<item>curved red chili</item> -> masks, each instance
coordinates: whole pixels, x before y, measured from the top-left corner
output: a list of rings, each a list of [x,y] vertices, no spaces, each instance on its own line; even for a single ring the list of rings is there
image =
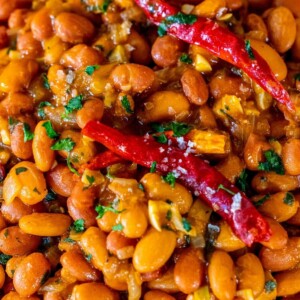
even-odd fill
[[[291,101],[288,93],[274,75],[266,61],[253,49],[252,50],[256,59],[251,59],[245,48],[245,42],[227,29],[220,26],[215,22],[206,18],[197,17],[197,20],[192,24],[183,24],[175,23],[169,24],[167,30],[168,34],[172,35],[188,43],[198,45],[204,48],[216,56],[230,63],[244,71],[252,79],[270,94],[279,102],[287,106],[289,110],[294,110],[294,106]],[[167,18],[178,13],[178,9],[161,0],[134,0],[143,10],[150,21],[158,25]]]
[[[267,223],[253,205],[250,200],[220,173],[203,160],[187,151],[188,149],[184,151],[172,146],[158,143],[150,136],[145,137],[130,135],[126,135],[117,130],[107,126],[97,121],[90,121],[82,131],[83,134],[99,142],[105,146],[111,151],[125,159],[149,168],[156,162],[156,169],[163,173],[173,172],[178,179],[198,197],[202,199],[230,225],[233,231],[245,244],[249,246],[254,242],[267,241],[270,237],[270,229]]]

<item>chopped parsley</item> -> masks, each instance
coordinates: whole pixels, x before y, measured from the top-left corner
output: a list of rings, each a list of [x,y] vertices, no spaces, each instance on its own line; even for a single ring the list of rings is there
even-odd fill
[[[192,228],[191,224],[189,222],[186,218],[182,218],[182,224],[185,231],[189,232]]]
[[[162,176],[162,179],[169,184],[170,184],[171,187],[174,187],[175,186],[176,178],[174,174],[175,173],[169,172],[166,176]]]
[[[187,64],[192,64],[193,61],[187,53],[183,53],[180,58],[180,61]]]
[[[51,103],[47,101],[42,101],[44,102],[40,102],[38,106],[38,112],[37,110],[38,117],[42,118],[43,120],[45,117],[44,107],[48,106],[52,106],[52,104]]]
[[[45,196],[45,201],[49,202],[55,200],[57,198],[57,194],[52,190],[50,190],[52,189],[48,190],[48,194]]]
[[[216,191],[223,190],[230,194],[234,196],[236,193],[227,188],[222,184],[221,183],[218,187],[218,190]]]
[[[266,293],[270,293],[274,291],[277,286],[277,285],[276,281],[272,280],[269,280],[265,282],[265,289]]]
[[[293,194],[289,192],[287,192],[283,200],[283,202],[287,205],[292,206],[294,203],[295,199]]]
[[[258,207],[262,205],[270,198],[270,194],[266,194],[266,195],[262,197],[262,198],[257,201],[253,203],[255,207]]]
[[[237,179],[236,184],[240,189],[241,190],[244,192],[246,192],[247,191],[249,187],[249,182],[248,184],[249,179],[248,176],[249,178],[249,172],[248,174],[247,169],[244,169],[240,174],[238,178]]]
[[[64,106],[65,110],[65,112],[62,117],[65,118],[71,113],[74,111],[81,109],[83,106],[82,102],[83,100],[83,96],[81,95],[77,95],[79,96],[74,97],[69,100],[68,104]]]
[[[49,90],[50,90],[50,86],[47,75],[46,73],[42,73],[41,76],[43,83],[44,88],[48,89]]]
[[[283,175],[284,173],[284,169],[282,161],[279,155],[273,150],[268,150],[264,152],[264,154],[266,161],[264,162],[260,162],[258,168],[259,170],[264,171],[273,171],[277,173],[278,174]]]
[[[20,168],[16,168],[15,171],[16,175],[20,175],[19,174],[27,171],[28,169],[25,167],[18,167]]]
[[[131,114],[135,112],[131,109],[130,103],[127,96],[128,95],[124,95],[121,100],[121,103],[126,112],[126,113]]]
[[[184,14],[181,12],[178,13],[167,17],[159,24],[158,29],[158,35],[160,36],[164,36],[167,32],[169,27],[173,24],[190,24],[188,25],[194,24],[197,20],[197,16],[190,14]]]
[[[98,214],[97,219],[101,219],[107,211],[108,212],[112,212],[116,214],[118,214],[122,212],[124,210],[120,211],[116,209],[111,206],[107,206],[97,205],[95,208],[95,210]]]
[[[90,262],[92,258],[92,254],[85,254],[85,259],[89,262]]]
[[[47,135],[52,139],[55,139],[59,137],[59,135],[54,129],[52,125],[51,121],[47,120],[49,121],[44,122],[42,125],[46,130]]]
[[[96,5],[88,6],[87,9],[89,11],[99,11],[103,13],[107,12],[109,5],[110,4],[112,0],[104,0],[103,4],[101,5]]]
[[[63,243],[64,242],[72,244],[75,244],[76,242],[76,241],[68,237],[68,238],[63,239]]]
[[[43,275],[41,279],[40,285],[41,285],[45,284],[50,275],[50,271],[47,270]]]
[[[72,230],[73,230],[78,233],[83,232],[85,229],[85,223],[84,219],[77,219],[70,228]]]
[[[122,231],[124,227],[123,225],[119,223],[120,224],[115,225],[112,227],[112,231]]]
[[[67,157],[67,165],[70,171],[75,174],[79,176],[80,175],[79,173],[72,165],[70,153],[69,154]]]
[[[166,217],[169,222],[172,218],[172,211],[170,210],[168,210],[166,214]]]
[[[9,126],[15,127],[14,126],[19,123],[19,121],[11,117],[10,118],[9,116],[8,121]]]
[[[144,187],[142,183],[139,183],[138,186],[139,189],[143,191],[144,191]]]
[[[180,137],[186,135],[192,128],[191,126],[185,123],[179,122],[174,121],[166,124],[152,123],[151,126],[154,131],[160,133],[162,133],[166,131],[170,131],[170,129],[173,133],[173,137]]]
[[[89,74],[87,75],[92,75],[95,71],[95,70],[99,69],[100,66],[98,65],[89,65],[91,66],[87,66],[85,70],[85,73]]]
[[[2,253],[0,255],[0,264],[2,265],[6,265],[6,264],[11,257],[12,259],[12,256],[11,255],[7,255]]]
[[[89,183],[89,187],[92,186],[92,185],[95,181],[95,177],[93,176],[86,175],[86,178]]]
[[[169,141],[168,140],[165,134],[163,133],[158,135],[153,135],[153,137],[156,141],[160,143],[165,144]]]
[[[255,57],[252,49],[251,46],[250,40],[245,40],[245,48],[248,54],[248,55],[251,60],[255,60]]]
[[[34,136],[33,132],[32,132],[30,127],[28,123],[23,123],[24,140],[24,142],[31,141],[34,137]]]
[[[150,173],[155,173],[156,171],[157,162],[155,161],[153,161],[150,168]]]
[[[57,150],[70,151],[74,148],[75,144],[75,142],[70,138],[65,138],[60,140],[59,140],[53,145],[51,147],[52,150]]]

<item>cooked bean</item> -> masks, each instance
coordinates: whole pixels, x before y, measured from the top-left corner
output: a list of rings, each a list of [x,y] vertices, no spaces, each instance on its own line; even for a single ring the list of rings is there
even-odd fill
[[[108,288],[108,287],[101,283],[85,283],[83,284],[77,285],[73,288],[72,295],[72,299],[77,300],[81,300],[85,299],[96,300],[102,299],[109,300],[118,300],[119,298],[117,294]]]
[[[211,289],[218,299],[223,300],[233,300],[236,292],[236,281],[234,268],[234,264],[232,259],[225,251],[217,250],[212,254],[208,268],[208,277]]]
[[[111,253],[117,256],[118,256],[118,252],[123,249],[131,246],[132,248],[136,245],[136,241],[135,239],[131,239],[125,236],[121,233],[117,231],[112,231],[108,234],[107,238],[106,243],[107,250]]]
[[[287,140],[282,149],[282,159],[286,172],[291,175],[299,175],[300,173],[300,162],[297,158],[297,154],[299,153],[300,149],[300,139],[290,138],[292,139]]]
[[[5,228],[7,227],[7,225],[4,217],[2,211],[0,214],[0,231]],[[1,207],[2,209],[2,206]]]
[[[296,39],[293,45],[292,50],[292,54],[294,59],[299,61],[300,59],[300,17],[298,17],[296,20]],[[299,14],[300,16],[300,6],[299,8]]]
[[[199,4],[193,9],[193,13],[194,13],[199,16],[209,18],[213,18],[217,15],[218,11],[225,7],[226,5],[226,1],[224,0],[205,0]]]
[[[263,40],[267,40],[266,39],[268,36],[268,31],[266,26],[263,20],[259,15],[252,13],[248,15],[246,20],[246,24],[249,30],[254,31],[258,31],[262,33],[263,35]]]
[[[242,172],[244,168],[244,163],[238,156],[231,154],[230,154],[216,166],[217,170],[223,174],[227,179],[233,183],[235,182]]]
[[[34,38],[32,32],[27,32],[22,34],[18,35],[17,40],[17,50],[19,50],[22,56],[23,57],[35,59],[33,58],[37,57],[41,56],[42,50],[42,48],[41,43]]]
[[[12,291],[10,292],[3,297],[2,300],[40,300],[40,298],[36,296],[26,297],[22,297],[16,292]],[[57,300],[56,298],[55,300]]]
[[[204,266],[200,259],[196,249],[190,248],[186,248],[181,252],[175,265],[174,272],[174,278],[177,285],[180,291],[186,294],[192,293],[198,289],[201,285],[204,279]]]
[[[300,16],[300,7],[299,2],[292,0],[273,0],[273,5],[276,6],[282,6],[287,7],[298,19]]]
[[[2,265],[0,265],[0,288],[2,289],[3,286],[5,282],[5,273],[4,269]]]
[[[147,272],[151,272],[156,270],[163,266],[168,260],[172,254],[175,248],[176,244],[176,235],[172,231],[164,230],[160,232],[152,229],[146,233],[138,243],[135,249],[133,257],[133,264],[136,270],[142,273]]]
[[[14,273],[17,267],[20,263],[26,256],[25,255],[23,256],[15,256],[10,258],[7,262],[6,266],[6,270],[5,270],[7,274],[10,278],[13,278]]]
[[[7,46],[9,41],[6,28],[5,26],[0,26],[0,49],[1,49]]]
[[[17,4],[17,0],[5,1],[7,0],[1,0],[0,3],[0,20],[2,21],[6,21],[9,17],[13,10],[16,8]]]
[[[18,226],[13,226],[3,229],[0,233],[0,251],[8,255],[23,255],[31,252],[37,249],[41,241],[40,237],[35,236],[22,232]]]
[[[281,272],[277,274],[274,276],[277,284],[277,296],[287,296],[297,294],[300,290],[300,269],[294,270]]]
[[[15,9],[10,15],[8,21],[8,27],[11,29],[19,29],[25,26],[25,23],[27,18],[30,14],[28,10],[26,9]]]
[[[64,51],[68,49],[68,44],[64,42],[57,36],[53,36],[43,42],[44,52],[44,62],[50,65],[59,63],[61,57],[64,52]]]
[[[153,290],[149,291],[145,294],[143,299],[146,300],[175,300],[175,298],[168,294],[164,292],[157,290]]]
[[[47,9],[41,9],[34,15],[31,21],[31,30],[34,38],[39,41],[43,41],[51,37],[53,33],[52,24],[52,22],[49,13]]]
[[[39,253],[33,253],[23,259],[17,267],[14,274],[13,279],[14,286],[16,290],[20,295],[26,297],[30,296],[37,292],[40,287],[45,281],[49,275],[51,268],[50,264],[43,254]]]
[[[21,93],[9,93],[5,99],[1,101],[0,105],[2,106],[5,111],[5,113],[9,116],[15,116],[19,115],[23,113],[29,113],[33,111],[34,107],[33,98],[28,95]]]

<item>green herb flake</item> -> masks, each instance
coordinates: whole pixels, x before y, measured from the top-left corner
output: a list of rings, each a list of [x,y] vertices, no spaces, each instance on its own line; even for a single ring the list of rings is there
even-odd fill
[[[68,237],[68,238],[63,239],[63,243],[64,242],[72,244],[75,244],[76,242],[76,241]]]
[[[172,218],[172,211],[170,210],[168,210],[166,214],[166,218],[169,222]]]
[[[115,225],[112,227],[112,231],[122,231],[124,227],[123,225],[119,223],[120,224]]]
[[[52,190],[51,189],[47,192],[49,193],[45,196],[45,201],[50,202],[56,199],[57,198],[57,194]]]
[[[266,293],[270,293],[274,291],[277,286],[277,285],[276,281],[272,280],[269,280],[265,282],[265,289]]]
[[[135,112],[131,109],[130,103],[127,96],[128,95],[124,95],[121,100],[121,103],[126,112],[126,113],[131,114]]]
[[[192,228],[191,224],[189,222],[186,218],[182,218],[182,224],[185,231],[189,232]]]
[[[9,259],[13,257],[11,255],[7,255],[2,253],[0,255],[0,264],[2,265],[6,265]]]
[[[39,118],[44,119],[46,115],[45,116],[44,107],[48,106],[52,106],[52,104],[51,103],[47,101],[44,101],[39,103],[37,113]]]
[[[53,145],[51,147],[52,150],[57,150],[68,151],[68,152],[72,150],[76,144],[71,138],[65,138],[60,140],[59,140]]]
[[[93,254],[85,254],[85,259],[89,262],[90,262],[93,256],[91,255]]]
[[[282,161],[279,155],[273,150],[268,150],[264,152],[264,154],[266,161],[264,162],[260,162],[258,168],[259,170],[264,171],[273,171],[277,173],[278,174],[283,175],[284,173],[284,169]]]
[[[178,13],[167,17],[159,24],[158,29],[158,35],[160,36],[164,36],[167,32],[169,27],[173,24],[182,24],[189,25],[194,24],[197,20],[197,16],[190,14],[184,14],[181,12]]]
[[[170,186],[174,188],[176,180],[176,178],[174,174],[175,173],[169,172],[166,176],[162,176],[162,179],[169,184],[170,184]]]
[[[252,49],[251,46],[250,40],[245,40],[245,48],[248,54],[248,55],[251,60],[255,60],[255,57]]]
[[[8,121],[9,126],[15,127],[14,126],[19,123],[19,121],[11,117],[10,118],[9,116]]]
[[[293,194],[289,192],[287,192],[283,200],[283,201],[286,205],[293,206],[295,199]]]
[[[161,133],[165,131],[165,128],[163,124],[157,123],[151,123],[151,126],[152,130],[153,130],[158,133]]]
[[[44,122],[42,125],[46,130],[47,135],[52,139],[55,139],[59,137],[59,135],[54,129],[52,125],[51,121],[47,120],[49,121]]]
[[[100,66],[98,65],[89,65],[91,66],[87,66],[85,70],[85,71],[88,75],[92,75],[95,71],[95,70],[99,69]]]
[[[145,190],[143,184],[141,183],[139,183],[138,186],[139,189],[143,191]]]
[[[43,275],[41,279],[40,285],[44,285],[46,282],[50,275],[50,271],[47,270]]]
[[[65,115],[64,113],[62,117],[65,118],[71,113],[82,108],[83,107],[82,100],[83,102],[83,97],[82,95],[78,95],[78,96],[71,98],[66,106],[64,106],[65,110]]]
[[[28,123],[23,123],[24,140],[24,142],[31,141],[34,137],[34,136],[33,132],[32,132],[30,127]]]
[[[270,197],[270,194],[266,194],[266,195],[262,197],[262,198],[257,201],[253,203],[255,207],[259,207],[265,203]]]
[[[20,175],[19,174],[27,171],[28,169],[25,167],[18,167],[20,168],[16,168],[15,171],[16,175]]]
[[[155,173],[156,171],[157,162],[155,161],[153,161],[150,168],[150,173]]]
[[[85,223],[84,219],[76,219],[78,220],[74,221],[73,225],[71,225],[70,229],[73,230],[78,233],[83,232],[85,229]]]
[[[156,141],[160,143],[165,144],[169,141],[168,140],[165,134],[163,132],[162,134],[156,135],[153,136]]]
[[[221,183],[218,187],[217,191],[222,190],[223,190],[230,194],[234,196],[236,193],[227,188],[222,184]]]
[[[244,192],[246,192],[248,190],[249,186],[249,172],[248,174],[247,169],[244,169],[240,174],[238,178],[237,179],[236,184],[238,188]]]
[[[171,124],[171,128],[173,132],[173,136],[176,137],[180,137],[186,135],[192,128],[192,127],[185,123],[176,122],[172,122]]]
[[[41,194],[39,190],[35,187],[33,190],[33,192],[34,192],[40,195]]]
[[[70,171],[78,176],[80,176],[79,172],[72,166],[71,158],[70,153],[67,157],[67,165]]]
[[[95,182],[95,177],[93,176],[86,175],[86,178],[89,183],[89,187],[90,186]]]
[[[4,237],[7,238],[9,234],[9,232],[7,228],[4,232]]]
[[[95,208],[95,210],[98,214],[97,219],[101,219],[107,211],[108,212],[112,212],[116,214],[118,214],[122,212],[123,210],[121,211],[116,209],[111,206],[107,206],[97,205]]]
[[[44,88],[48,89],[49,90],[50,90],[50,86],[47,75],[46,73],[42,73],[41,76],[43,83]]]
[[[180,58],[180,61],[187,64],[192,64],[193,62],[193,61],[187,53],[183,53]]]
[[[107,12],[109,6],[112,1],[113,0],[104,0],[103,4],[102,5],[100,10],[104,13]]]

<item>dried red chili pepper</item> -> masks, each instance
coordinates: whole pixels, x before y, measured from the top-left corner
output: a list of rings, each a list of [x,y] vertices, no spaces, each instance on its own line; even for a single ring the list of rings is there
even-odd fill
[[[169,22],[166,29],[168,34],[172,35],[188,43],[198,45],[202,47],[218,57],[234,65],[242,70],[251,78],[281,103],[287,106],[289,110],[294,110],[294,106],[290,99],[289,95],[282,85],[276,78],[266,61],[253,49],[250,49],[254,55],[254,59],[250,57],[246,49],[245,41],[239,38],[227,29],[222,27],[215,22],[207,18],[197,17],[192,24],[184,24],[177,22]],[[134,0],[143,10],[150,21],[157,25],[159,25],[167,20],[171,16],[178,14],[178,9],[161,0]]]
[[[126,135],[117,130],[107,126],[97,121],[90,121],[84,128],[82,132],[85,135],[99,142],[118,155],[125,159],[149,168],[153,167],[153,163],[156,162],[156,169],[163,173],[173,172],[183,184],[203,200],[228,222],[234,232],[245,244],[249,246],[254,242],[258,242],[268,240],[270,236],[270,230],[268,224],[255,208],[249,199],[232,184],[220,173],[203,160],[190,153],[168,145],[157,143],[152,136],[143,137],[131,135]]]

